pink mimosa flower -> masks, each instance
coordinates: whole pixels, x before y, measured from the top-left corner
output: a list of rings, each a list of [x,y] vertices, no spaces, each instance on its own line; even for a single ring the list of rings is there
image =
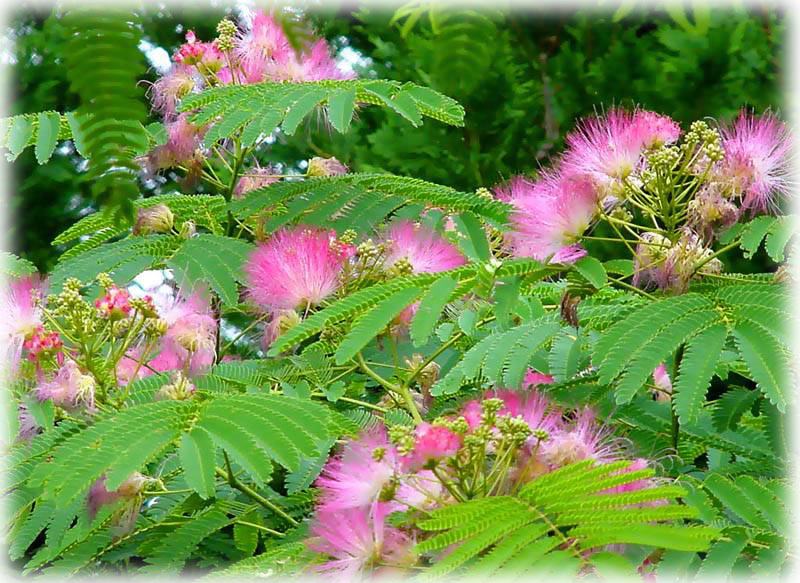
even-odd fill
[[[266,243],[261,244],[250,256],[244,267],[248,284],[248,293],[251,300],[265,310],[304,308],[309,305],[316,305],[334,293],[340,286],[339,278],[349,254],[337,244],[335,232],[299,226],[277,230]]]
[[[291,50],[276,54],[274,59],[268,62],[265,67],[265,77],[270,80],[277,81],[299,82],[327,80],[339,80],[356,78],[354,73],[346,73],[337,68],[335,61],[331,58],[328,43],[321,38],[299,56]]]
[[[430,462],[435,462],[454,455],[461,446],[462,441],[461,437],[446,427],[434,425],[423,421],[415,429],[414,433],[415,441],[413,450],[409,455],[399,458],[405,471],[414,471],[423,467]]]
[[[40,401],[50,400],[55,404],[71,411],[83,403],[90,412],[94,410],[94,396],[96,384],[94,377],[88,374],[84,374],[73,360],[68,359],[60,368],[52,380],[43,382],[37,389],[37,396]]]
[[[359,438],[348,443],[341,454],[330,458],[315,485],[322,490],[320,509],[327,511],[333,511],[354,508],[369,505],[377,501],[381,492],[395,473],[397,466],[396,452],[389,442],[385,430],[381,425],[363,433]],[[378,448],[382,448],[384,452],[379,461],[374,458],[374,451]]]
[[[240,33],[236,46],[235,53],[242,67],[246,71],[247,83],[262,82],[267,64],[278,58],[283,59],[289,53],[293,51],[283,30],[272,14],[268,14],[262,11],[257,11],[254,15],[250,30],[245,33]]]
[[[619,456],[620,448],[614,439],[610,428],[597,423],[594,412],[588,406],[578,412],[572,424],[553,433],[540,445],[540,454],[553,470],[567,464],[586,459],[594,459],[598,461],[611,461]]]
[[[768,213],[776,213],[779,209],[779,202],[790,195],[793,184],[792,153],[791,135],[785,124],[773,115],[768,113],[760,117],[742,111],[737,119],[729,126],[722,128],[722,144],[725,154],[720,175],[732,183],[734,196],[741,197],[741,207],[753,214]]]
[[[430,228],[420,225],[416,225],[410,221],[400,220],[391,225],[383,235],[383,241],[387,243],[387,248],[383,265],[388,269],[401,259],[407,260],[411,266],[414,274],[425,273],[435,273],[459,267],[467,263],[466,259],[454,244],[450,243]]]
[[[26,338],[30,337],[42,323],[41,309],[36,306],[34,300],[35,295],[43,296],[44,292],[44,285],[38,275],[19,278],[10,278],[0,284],[0,345],[2,349],[4,365],[13,376],[18,371]]]

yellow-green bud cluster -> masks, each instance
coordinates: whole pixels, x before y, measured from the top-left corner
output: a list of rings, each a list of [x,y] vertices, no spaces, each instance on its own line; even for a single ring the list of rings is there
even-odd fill
[[[357,237],[357,232],[352,229],[346,229],[338,239],[339,241],[346,244],[350,244],[354,243]]]
[[[407,258],[400,258],[387,270],[387,274],[391,276],[398,276],[398,277],[411,275],[413,272],[413,267]]]
[[[218,38],[216,39],[218,50],[225,51],[231,51],[234,47],[234,42],[237,31],[236,25],[228,19],[223,19],[218,23],[217,28]]]
[[[390,441],[394,444],[399,455],[403,456],[408,455],[413,451],[415,442],[413,432],[413,428],[403,425],[395,425],[389,428],[388,433]]]
[[[510,440],[514,445],[519,446],[523,444],[531,434],[530,426],[522,419],[518,417],[512,417],[509,415],[498,416],[497,427],[503,437]]]

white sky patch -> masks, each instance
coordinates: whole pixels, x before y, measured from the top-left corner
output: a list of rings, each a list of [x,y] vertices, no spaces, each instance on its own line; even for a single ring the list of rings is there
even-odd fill
[[[156,69],[158,73],[163,75],[170,70],[172,63],[168,53],[164,48],[159,47],[148,41],[142,39],[139,44],[138,47],[145,55],[150,64]]]
[[[348,46],[341,49],[338,55],[337,62],[337,67],[345,73],[350,73],[354,71],[354,66],[367,67],[372,63],[371,59],[363,56],[360,52]]]

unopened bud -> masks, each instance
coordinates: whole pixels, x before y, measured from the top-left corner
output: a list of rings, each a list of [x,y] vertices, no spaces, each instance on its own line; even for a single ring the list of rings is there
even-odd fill
[[[156,233],[164,233],[168,232],[172,229],[174,222],[174,216],[169,207],[163,204],[159,204],[153,206],[139,209],[136,222],[133,229],[134,235],[146,235]]]

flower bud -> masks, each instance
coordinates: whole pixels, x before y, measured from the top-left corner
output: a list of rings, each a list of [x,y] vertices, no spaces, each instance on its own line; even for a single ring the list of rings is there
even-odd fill
[[[139,209],[136,222],[133,229],[134,235],[144,235],[169,232],[172,228],[174,223],[174,215],[168,206],[161,204]]]
[[[179,231],[179,237],[186,239],[193,237],[196,233],[196,227],[194,221],[190,220],[185,220],[182,224]]]
[[[348,173],[348,168],[334,157],[329,158],[315,157],[308,161],[308,166],[306,174],[307,177],[326,177],[342,175]]]

